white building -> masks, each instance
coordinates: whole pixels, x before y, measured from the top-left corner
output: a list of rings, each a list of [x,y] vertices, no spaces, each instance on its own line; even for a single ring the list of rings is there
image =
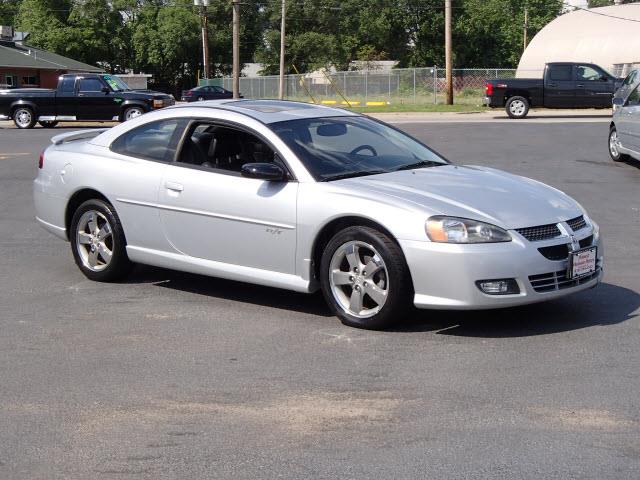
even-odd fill
[[[560,16],[548,24],[534,37],[522,56],[518,68],[516,77],[541,77],[546,62],[586,62],[599,65],[615,75],[622,76],[631,68],[640,65],[640,2],[636,3],[573,11]]]

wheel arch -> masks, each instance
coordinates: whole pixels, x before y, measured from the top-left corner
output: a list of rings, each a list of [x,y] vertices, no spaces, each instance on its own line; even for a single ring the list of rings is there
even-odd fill
[[[38,109],[35,103],[31,101],[26,101],[21,99],[11,104],[10,111],[12,119],[13,118],[15,111],[19,108],[23,107],[27,107],[31,109],[37,117]]]
[[[401,246],[396,237],[392,234],[390,230],[378,222],[368,217],[357,215],[346,215],[332,219],[328,222],[319,230],[314,239],[311,253],[310,278],[318,281],[321,259],[324,248],[333,236],[341,230],[349,227],[360,226],[370,227],[381,232],[398,245],[398,247],[402,250]]]
[[[108,198],[97,190],[89,188],[82,188],[74,193],[70,198],[67,204],[65,212],[65,226],[67,238],[70,241],[70,231],[71,221],[74,214],[81,204],[88,200],[98,199],[111,204]]]
[[[529,91],[523,90],[513,89],[515,90],[507,90],[505,93],[503,101],[503,106],[506,106],[508,100],[513,97],[519,96],[525,98],[531,107],[531,95]]]
[[[131,107],[138,107],[142,109],[144,113],[150,112],[149,106],[140,100],[127,100],[121,104],[120,112],[119,117],[119,121],[122,122],[124,121],[124,115],[126,110]]]

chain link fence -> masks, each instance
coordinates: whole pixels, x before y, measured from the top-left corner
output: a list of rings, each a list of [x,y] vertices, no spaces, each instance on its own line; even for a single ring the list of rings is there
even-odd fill
[[[438,67],[395,69],[385,71],[370,71],[318,72],[285,76],[285,98],[291,100],[309,101],[317,103],[363,105],[367,103],[396,104],[437,104],[445,102],[446,90],[445,69]],[[515,69],[453,69],[453,83],[456,103],[461,104],[480,105],[484,94],[485,84],[488,79],[515,77]],[[279,76],[240,77],[240,93],[247,98],[262,98],[267,99],[278,98],[279,86]],[[232,90],[232,78],[226,77],[222,79],[224,89]],[[532,77],[538,77],[540,72],[532,72]]]

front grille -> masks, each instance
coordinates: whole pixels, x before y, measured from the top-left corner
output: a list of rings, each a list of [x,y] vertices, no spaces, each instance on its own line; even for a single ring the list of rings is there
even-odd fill
[[[547,224],[549,225],[544,225],[532,227],[520,228],[515,230],[529,241],[540,241],[550,239],[557,237],[561,235],[561,233],[556,224]]]
[[[569,254],[569,246],[566,244],[562,244],[560,245],[556,245],[545,247],[538,248],[539,252],[548,259],[551,260],[558,261],[567,259]],[[585,248],[591,246],[593,241],[593,236],[591,235],[579,241],[580,248]]]
[[[542,274],[529,276],[529,280],[533,289],[539,293],[561,290],[574,287],[588,282],[597,277],[600,271],[600,267],[598,265],[595,271],[589,275],[574,279],[567,279],[567,270],[564,270]]]
[[[588,226],[583,216],[581,214],[581,216],[571,219],[566,222],[574,232],[575,232]]]

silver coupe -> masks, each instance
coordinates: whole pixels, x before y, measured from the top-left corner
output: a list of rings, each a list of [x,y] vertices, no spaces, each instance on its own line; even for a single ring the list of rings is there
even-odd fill
[[[455,165],[409,135],[376,120],[344,110],[301,103],[260,100],[223,100],[176,106],[153,112],[109,129],[72,132],[56,136],[41,156],[34,191],[37,221],[49,231],[70,243],[77,266],[90,280],[113,281],[125,277],[134,262],[304,292],[322,291],[328,304],[344,324],[375,329],[391,326],[412,306],[431,309],[484,309],[512,306],[553,299],[596,286],[602,277],[603,257],[598,226],[573,198],[539,182],[487,167]]]

